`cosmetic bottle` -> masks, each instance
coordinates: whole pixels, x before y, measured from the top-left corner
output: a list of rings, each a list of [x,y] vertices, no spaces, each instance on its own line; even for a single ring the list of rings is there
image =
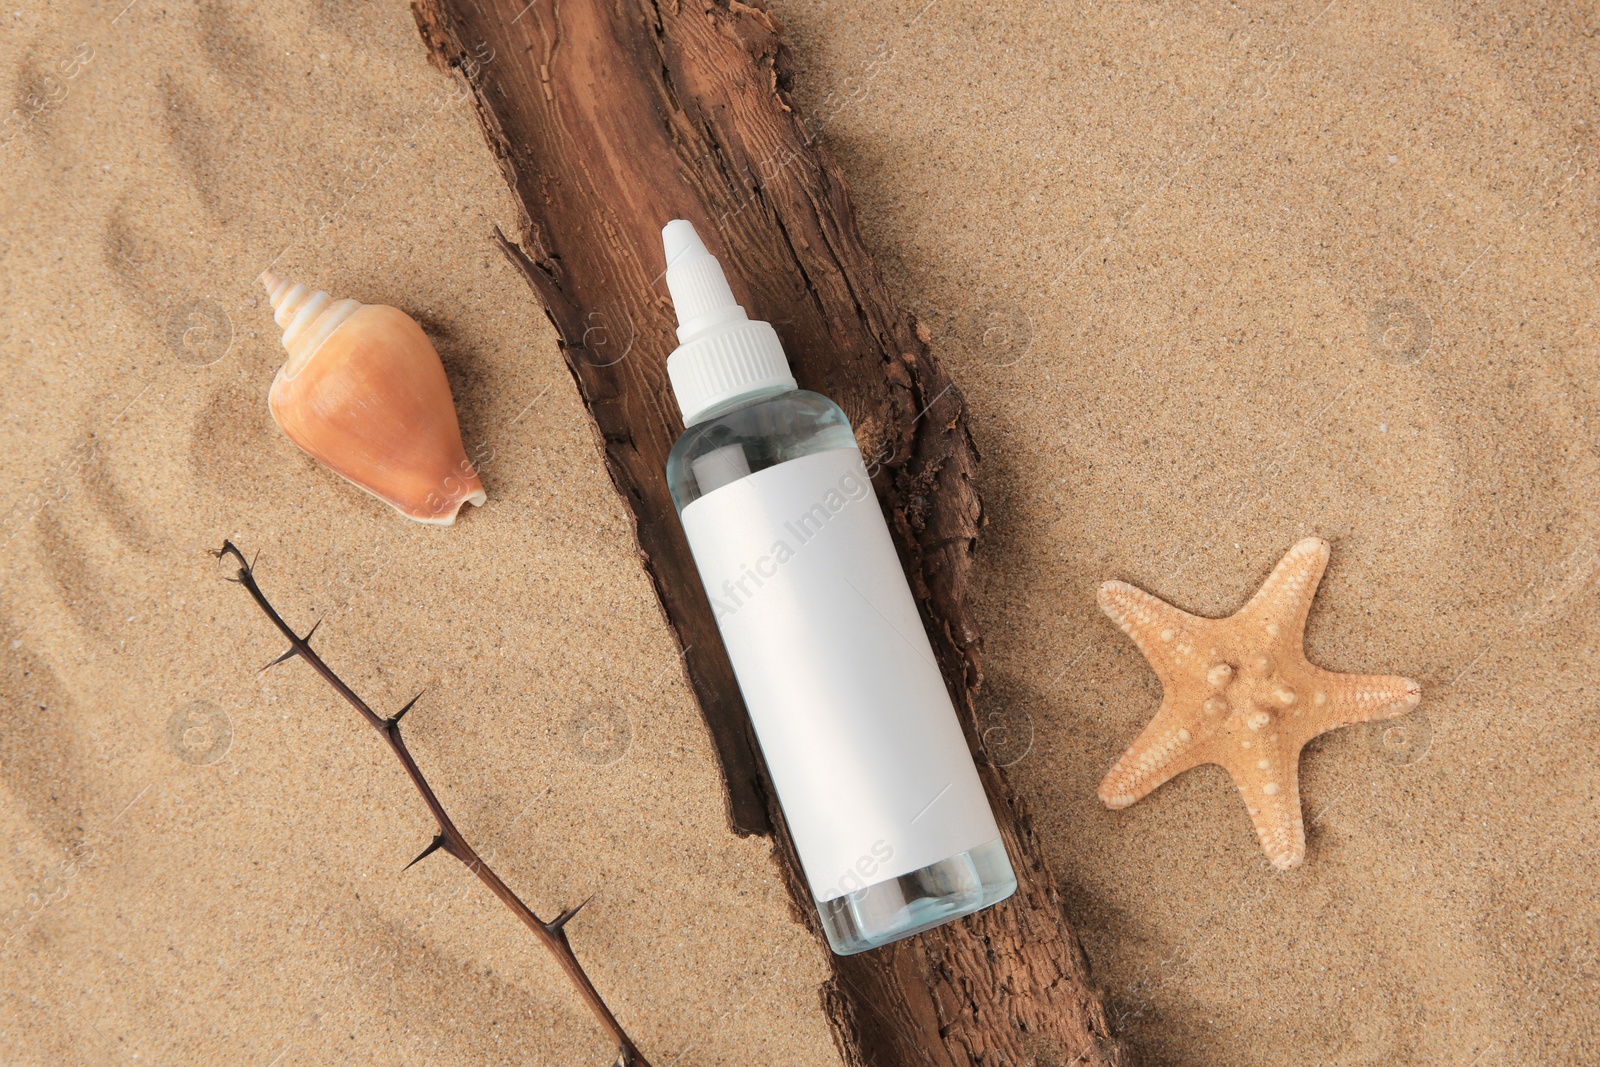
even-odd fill
[[[988,907],[1015,892],[1014,874],[847,417],[829,398],[798,389],[772,325],[749,318],[690,222],[677,220],[665,226],[666,279],[680,326],[667,371],[687,429],[670,453],[665,473],[829,942],[839,955],[865,951]]]

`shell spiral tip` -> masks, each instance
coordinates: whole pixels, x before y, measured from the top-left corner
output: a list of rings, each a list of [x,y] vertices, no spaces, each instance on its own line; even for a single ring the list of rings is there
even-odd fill
[[[293,286],[285,279],[271,270],[265,270],[256,278],[263,286],[267,293],[270,305],[275,309],[281,300],[284,293]]]

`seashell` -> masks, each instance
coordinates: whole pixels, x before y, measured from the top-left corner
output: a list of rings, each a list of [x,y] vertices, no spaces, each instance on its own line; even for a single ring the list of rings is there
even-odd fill
[[[277,424],[296,445],[335,472],[417,522],[451,525],[464,502],[482,506],[487,498],[475,468],[465,454],[453,400],[440,357],[416,321],[396,308],[338,299],[267,271],[261,275],[289,358],[276,375],[269,392],[269,408]]]

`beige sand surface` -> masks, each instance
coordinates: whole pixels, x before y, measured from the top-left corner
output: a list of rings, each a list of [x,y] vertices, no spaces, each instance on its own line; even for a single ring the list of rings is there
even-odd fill
[[[991,735],[1031,800],[1097,973],[1145,1062],[1180,1064],[1592,1064],[1600,1062],[1600,909],[1596,908],[1597,580],[1600,141],[1595,132],[1600,29],[1593,6],[1377,4],[900,4],[868,11],[782,0],[798,62],[798,95],[851,175],[864,229],[902,299],[925,317],[972,408],[990,516],[979,580],[991,675]],[[1125,578],[1202,615],[1237,609],[1292,542],[1310,533],[1330,539],[1334,557],[1309,623],[1308,652],[1328,669],[1406,673],[1425,685],[1410,748],[1386,749],[1361,727],[1329,734],[1309,748],[1301,771],[1310,841],[1305,867],[1277,875],[1260,856],[1243,805],[1220,769],[1196,769],[1125,812],[1106,812],[1094,787],[1160,699],[1155,676],[1092,602],[1099,581]]]
[[[1598,1061],[1596,859],[1597,302],[1596,20],[1592,9],[1375,4],[863,5],[780,0],[797,58],[796,95],[852,178],[863,227],[901,298],[922,314],[972,407],[990,512],[978,583],[990,655],[989,740],[1030,799],[1090,956],[1143,1063],[1184,1064],[1591,1064]],[[605,1063],[604,1043],[555,970],[490,896],[444,856],[398,874],[432,830],[380,743],[299,664],[256,675],[279,643],[204,553],[227,535],[261,553],[261,580],[293,622],[322,624],[324,654],[382,708],[429,690],[408,721],[413,747],[463,827],[537,909],[598,895],[571,931],[600,986],[661,1065],[836,1063],[814,994],[824,960],[789,915],[765,846],[726,835],[712,754],[553,338],[530,296],[485,239],[513,210],[455,86],[428,68],[403,5],[119,2],[0,8],[0,84],[13,116],[0,132],[3,251],[0,644],[0,1063]],[[1311,843],[1304,869],[1270,871],[1225,775],[1197,769],[1126,812],[1105,812],[1093,788],[1160,696],[1153,673],[1092,604],[1100,580],[1123,577],[1204,615],[1231,612],[1293,540],[1315,532],[1335,545],[1307,645],[1327,668],[1409,673],[1426,687],[1403,747],[1356,727],[1313,744],[1302,769]],[[281,354],[254,275],[269,264],[330,291],[411,310],[441,348],[492,503],[443,532],[407,524],[295,452],[270,423],[263,394]]]
[[[659,1064],[823,1064],[835,1054],[815,997],[824,958],[789,914],[766,844],[727,835],[713,755],[553,336],[522,282],[487,241],[492,223],[515,220],[509,199],[456,86],[427,66],[406,7],[170,5],[145,0],[132,8],[6,9],[5,90],[13,100],[86,42],[93,56],[4,150],[5,406],[0,748],[0,922],[0,1062],[10,1064],[602,1064],[607,1047],[564,979],[498,902],[446,856],[399,873],[433,833],[425,812],[381,742],[301,664],[256,675],[281,642],[205,553],[227,536],[260,553],[260,580],[293,622],[320,628],[322,652],[377,706],[392,709],[428,688],[406,721],[412,747],[463,828],[525,899],[544,915],[597,894],[570,930],[596,981]],[[409,523],[299,455],[269,421],[264,391],[283,355],[255,275],[271,262],[284,274],[415,313],[439,345],[492,503],[446,531]],[[196,766],[177,758],[185,728],[197,758],[211,752],[204,717],[170,722],[200,700],[221,710],[232,733],[225,756]]]

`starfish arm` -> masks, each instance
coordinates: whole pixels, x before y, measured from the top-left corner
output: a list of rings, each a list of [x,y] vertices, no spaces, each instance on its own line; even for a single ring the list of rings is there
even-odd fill
[[[1310,537],[1295,544],[1278,563],[1263,585],[1238,614],[1267,626],[1268,632],[1282,641],[1297,646],[1316,590],[1327,564],[1330,550],[1328,543],[1320,538]]]
[[[1104,612],[1133,641],[1165,684],[1175,677],[1178,668],[1193,657],[1201,636],[1212,621],[1189,614],[1125,582],[1109,580],[1100,586],[1096,600]]]
[[[1362,675],[1334,673],[1313,668],[1318,694],[1326,694],[1326,700],[1317,705],[1315,695],[1305,714],[1293,720],[1301,724],[1298,733],[1302,743],[1333,729],[1379,719],[1391,718],[1408,712],[1420,704],[1421,687],[1415,680],[1398,676]]]
[[[1287,870],[1301,864],[1305,854],[1305,834],[1298,783],[1298,750],[1284,759],[1278,773],[1269,776],[1266,772],[1242,774],[1229,768],[1249,813],[1263,851],[1275,869]]]
[[[1107,773],[1098,790],[1098,795],[1108,808],[1118,809],[1128,807],[1183,771],[1210,761],[1204,739],[1186,726],[1183,717],[1165,700],[1150,722]]]

